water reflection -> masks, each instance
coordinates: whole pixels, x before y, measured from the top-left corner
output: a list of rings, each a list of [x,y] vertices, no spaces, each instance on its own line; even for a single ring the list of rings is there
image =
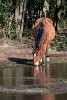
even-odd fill
[[[57,64],[50,64],[51,73],[51,77],[54,78],[58,78],[67,79],[67,63],[61,63]]]
[[[48,64],[45,66],[38,66],[34,67],[34,71],[35,83],[38,84],[46,84],[54,82],[53,81],[51,78],[51,72],[50,65]],[[37,79],[38,78],[40,79]]]
[[[30,79],[31,77],[35,77],[33,76],[33,67],[14,67],[14,68],[0,68],[0,85],[6,86],[6,87],[15,87],[15,86],[19,86],[23,84],[32,84],[33,81],[32,81],[32,79]],[[30,79],[30,81],[29,80]],[[28,79],[29,78],[29,79]]]
[[[14,67],[14,65],[12,68],[10,67],[11,68],[7,67],[3,67],[5,68],[0,67],[0,99],[3,100],[67,100],[67,94],[61,94],[62,89],[59,93],[60,94],[56,94],[50,91],[50,89],[48,88],[48,91],[51,93],[42,92],[44,93],[37,93],[37,90],[34,88],[33,88],[31,86],[35,86],[36,84],[36,86],[46,84],[46,86],[49,87],[49,85],[49,84],[60,82],[60,78],[61,79],[62,83],[64,79],[67,83],[67,64],[49,64],[48,62],[48,64],[41,66],[25,66],[27,67],[23,66],[19,67],[18,65],[18,67]],[[9,89],[9,88],[12,89],[12,91],[13,91],[13,88],[15,89],[17,88],[18,90],[21,85],[22,87],[21,90],[22,88],[22,90],[27,88],[26,92],[29,89],[28,84],[30,87],[30,92],[31,93],[26,94],[28,93],[24,94],[26,93],[17,93],[17,91],[13,92],[10,92],[7,93],[7,90],[4,94],[3,91],[1,93],[1,87],[4,87],[5,89],[5,87]],[[34,89],[35,93],[34,95],[33,93],[31,90],[31,88]],[[26,86],[26,88],[23,87],[24,86]],[[60,89],[62,86],[61,84],[61,86]]]
[[[53,94],[41,94],[37,95],[26,95],[26,98],[24,95],[24,100],[55,100],[55,95]]]
[[[28,85],[41,84],[45,84],[57,82],[56,80],[58,80],[60,83],[60,80],[66,80],[67,78],[67,66],[66,68],[67,64],[49,64],[48,62],[48,64],[41,66],[31,66],[23,67],[25,66],[17,67],[12,67],[8,68],[10,67],[6,67],[4,68],[0,67],[0,84],[1,86],[10,87],[16,87],[22,85]]]
[[[25,94],[27,95],[23,94],[19,93],[21,94],[14,93],[16,94],[4,93],[0,93],[0,100],[67,100],[67,94],[58,94],[60,95],[56,94],[55,95],[53,94],[48,95],[50,94],[41,94],[31,95]]]
[[[28,85],[39,84],[43,84],[52,83],[53,81],[51,77],[51,69],[49,64],[45,65],[47,66],[36,66],[30,67],[32,66],[28,67],[14,67],[10,68],[12,67],[8,68],[9,67],[5,68],[0,68],[0,85],[7,87],[16,87],[22,85]]]

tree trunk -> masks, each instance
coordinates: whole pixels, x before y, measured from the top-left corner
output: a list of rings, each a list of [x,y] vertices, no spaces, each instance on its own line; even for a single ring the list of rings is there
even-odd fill
[[[26,0],[23,0],[23,3],[22,0],[21,0],[20,11],[21,18],[21,22],[20,26],[21,24],[20,31],[20,39],[22,39],[22,35],[24,26],[24,19],[26,7]]]
[[[19,18],[19,0],[16,0],[16,4],[15,15],[16,22],[18,25],[16,29],[16,33],[19,33],[20,29]]]
[[[16,0],[16,6],[15,15],[16,21],[18,25],[17,31],[19,34],[20,41],[22,41],[22,36],[24,24],[24,18],[26,6],[26,0]]]
[[[59,14],[58,14],[62,7],[61,4],[61,0],[56,0],[56,7],[54,15],[54,22],[55,30],[58,31],[58,26],[59,18]]]
[[[44,4],[43,11],[45,15],[45,17],[49,17],[49,0],[44,0]]]

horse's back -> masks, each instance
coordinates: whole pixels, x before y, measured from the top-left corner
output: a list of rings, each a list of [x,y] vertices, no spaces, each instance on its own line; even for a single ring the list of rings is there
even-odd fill
[[[55,35],[55,28],[54,28],[52,20],[48,18],[45,19],[47,20],[43,20],[43,21],[45,25],[44,29],[45,31],[45,35],[47,35],[48,39],[48,41],[52,41],[54,39]]]
[[[49,18],[41,17],[43,18],[38,18],[35,23],[34,26],[34,27],[38,27],[37,26],[41,21],[44,22],[45,25],[45,22],[53,24],[53,21]]]
[[[45,37],[48,37],[48,39],[49,41],[52,41],[54,38],[55,37],[55,29],[53,25],[53,23],[52,20],[50,18],[45,18],[45,17],[43,17],[36,20],[35,24],[34,24],[33,31],[32,31],[33,37],[36,39],[37,36],[37,32],[36,31],[37,31],[37,29],[40,22],[42,22],[44,24],[44,27],[43,28],[45,32],[45,34],[46,36]],[[47,36],[47,35],[49,35]]]

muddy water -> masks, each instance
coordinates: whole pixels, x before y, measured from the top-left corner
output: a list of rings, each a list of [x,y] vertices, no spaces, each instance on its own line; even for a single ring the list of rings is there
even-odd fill
[[[41,66],[31,66],[31,65],[26,66],[22,65],[20,67],[18,63],[18,66],[14,65],[16,66],[13,65],[13,67],[8,67],[10,66],[5,67],[1,67],[1,64],[0,67],[0,100],[67,100],[67,63],[58,63],[60,64],[56,63],[57,64],[53,63],[55,64],[48,64]]]

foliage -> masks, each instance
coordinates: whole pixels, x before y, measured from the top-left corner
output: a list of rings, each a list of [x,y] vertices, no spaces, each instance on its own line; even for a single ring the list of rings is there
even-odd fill
[[[11,15],[11,13],[13,9],[13,7],[12,9],[13,5],[7,2],[6,1],[4,5],[4,3],[0,3],[0,15],[1,19],[2,27],[5,28],[7,27],[8,29],[8,25],[7,25],[9,21],[9,19]]]
[[[66,36],[61,34],[60,34],[56,35],[56,36],[54,40],[54,43],[57,47],[62,48],[67,48],[67,34]]]
[[[61,3],[60,4],[58,3],[57,5],[57,2],[58,0],[51,0],[49,1],[50,7],[50,18],[54,21],[55,16],[57,16],[56,19],[58,27],[63,28],[63,27],[67,27],[67,7],[66,4],[67,6],[67,1],[65,0],[59,0]]]
[[[31,36],[31,29],[36,19],[37,19],[42,16],[40,15],[43,14],[43,9],[45,0],[26,0],[27,2],[25,15],[24,28],[23,37],[24,35],[28,37],[29,36]],[[10,31],[16,30],[17,24],[15,20],[15,17],[13,17],[11,26],[9,28],[9,22],[11,21],[10,17],[14,14],[15,14],[15,10],[14,12],[15,6],[16,4],[14,6],[13,2],[16,3],[16,2],[12,0],[2,0],[2,2],[0,4],[0,21],[1,27],[5,29],[5,31],[11,30]],[[60,26],[60,28],[67,27],[67,0],[60,0],[58,1],[61,1],[61,4],[59,5],[61,9],[58,11],[57,12],[58,20],[56,19],[58,25],[58,29]],[[49,15],[51,16],[49,16],[53,21],[53,23],[55,18],[56,12],[55,14],[56,10],[57,5],[58,7],[57,2],[58,0],[46,0],[49,1]],[[60,36],[55,38],[55,42],[57,41],[61,41],[59,42],[63,41],[66,45],[67,43],[67,42],[64,41],[67,41],[66,38],[60,40],[57,38],[61,37],[60,38],[62,37]]]
[[[54,14],[56,7],[56,0],[49,0],[50,8],[49,7],[50,11],[50,17],[53,21],[54,19]]]
[[[27,7],[26,5],[27,10],[26,15],[27,16],[25,20],[27,20],[27,25],[26,26],[30,28],[32,27],[36,19],[40,17],[40,11],[44,10],[43,9],[44,0],[28,0],[27,3]],[[32,4],[32,2],[33,2],[33,3]],[[26,22],[25,21],[25,23],[26,23]]]
[[[36,19],[40,17],[40,12],[44,13],[43,12],[44,2],[46,1],[43,0],[26,0],[27,2],[26,10],[25,19],[25,27],[31,28],[33,25]],[[0,3],[0,13],[1,11],[0,15],[1,19],[2,27],[6,25],[7,22],[8,24],[9,18],[11,15],[12,12],[13,14],[13,10],[15,7],[16,6],[12,4],[14,3],[9,3],[12,1],[10,0],[4,0],[6,1],[3,0],[3,3]],[[67,13],[66,15],[67,11],[67,5],[66,7],[67,3],[66,0],[60,0],[61,2],[62,9],[60,11],[58,15],[59,15],[59,20],[58,22],[61,28],[62,27],[65,25],[66,27],[67,23]],[[54,22],[54,17],[57,4],[56,5],[57,0],[49,0],[49,9],[50,17]]]
[[[16,6],[12,4],[14,3],[7,2],[5,1],[4,3],[0,3],[0,17],[1,21],[0,19],[1,28],[3,28],[3,29],[5,33],[4,32],[5,38],[8,38],[10,36],[10,32],[13,31],[15,31],[17,26],[17,24],[14,17],[13,10],[15,7]],[[13,37],[13,36],[12,35],[12,37]]]

